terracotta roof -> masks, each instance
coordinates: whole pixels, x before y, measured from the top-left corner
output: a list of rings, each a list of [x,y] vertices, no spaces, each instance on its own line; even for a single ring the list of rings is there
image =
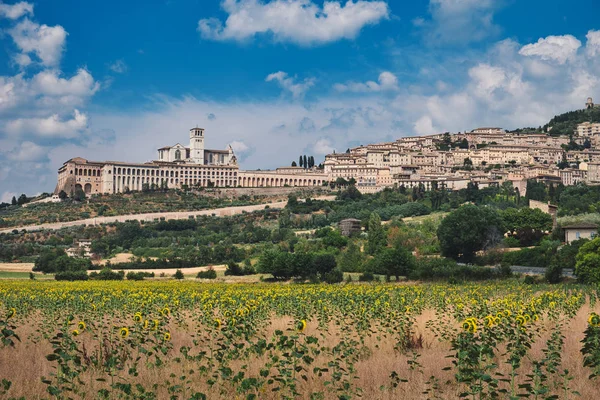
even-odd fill
[[[582,223],[578,223],[565,226],[561,227],[564,229],[597,229],[598,227],[598,225],[596,224],[584,222],[580,222]]]

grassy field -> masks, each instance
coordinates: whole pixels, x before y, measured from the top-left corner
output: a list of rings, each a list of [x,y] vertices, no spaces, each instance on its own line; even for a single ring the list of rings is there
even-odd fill
[[[584,400],[596,397],[598,381],[589,378],[594,363],[585,366],[581,340],[586,340],[589,350],[600,355],[600,321],[589,316],[600,310],[597,289],[581,286],[527,286],[514,281],[473,285],[390,285],[201,284],[189,281],[64,283],[60,282],[0,281],[0,322],[6,329],[0,351],[0,377],[7,382],[0,391],[0,397],[46,398],[50,397],[174,399],[230,398],[239,399],[347,399],[360,397],[368,399],[454,399],[463,394],[470,398],[505,398],[543,393],[569,399],[577,391]]]

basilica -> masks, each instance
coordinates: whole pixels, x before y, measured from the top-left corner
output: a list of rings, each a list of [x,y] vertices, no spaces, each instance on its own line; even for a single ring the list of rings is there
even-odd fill
[[[205,149],[205,129],[197,127],[190,129],[188,148],[180,143],[158,149],[158,160],[142,163],[137,163],[110,161],[92,161],[77,157],[67,161],[58,169],[58,181],[55,191],[55,195],[63,191],[68,194],[73,193],[79,188],[87,194],[108,194],[149,189],[219,187],[272,187],[295,186],[320,186],[327,182],[325,175],[317,170],[308,170],[297,167],[278,168],[274,170],[240,171],[234,151],[230,145],[224,150]]]

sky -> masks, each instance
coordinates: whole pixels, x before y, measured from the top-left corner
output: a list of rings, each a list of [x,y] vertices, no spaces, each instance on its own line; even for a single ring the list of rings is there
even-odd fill
[[[470,130],[480,126],[497,126],[509,129],[543,125],[556,114],[583,107],[587,97],[600,98],[600,0],[374,0],[332,1],[310,0],[143,0],[89,2],[77,0],[0,1],[0,201],[9,201],[15,195],[54,191],[59,166],[71,158],[144,162],[155,159],[159,146],[189,143],[189,128],[204,126],[207,148],[223,149],[230,143],[237,154],[241,169],[267,169],[290,165],[301,154],[313,155],[318,163],[331,151],[343,152],[349,147],[417,135]]]

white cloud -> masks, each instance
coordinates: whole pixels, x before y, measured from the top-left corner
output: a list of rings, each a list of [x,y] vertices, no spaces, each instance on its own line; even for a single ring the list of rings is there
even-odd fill
[[[587,54],[591,57],[600,56],[600,30],[590,30],[586,36],[587,41],[586,44],[586,50]]]
[[[33,15],[33,5],[29,3],[25,2],[21,2],[11,5],[0,2],[0,17],[3,17],[14,20],[19,18],[27,14]]]
[[[398,90],[398,80],[396,76],[390,72],[384,71],[378,76],[378,82],[368,81],[364,83],[358,82],[348,82],[345,84],[335,84],[334,89],[341,92],[377,92]]]
[[[545,38],[540,38],[537,43],[528,44],[524,46],[519,50],[519,54],[526,56],[536,56],[544,60],[552,60],[562,64],[574,58],[578,50],[581,46],[581,42],[572,35],[564,35],[562,36],[549,36]]]
[[[276,81],[281,88],[286,91],[289,91],[295,99],[302,98],[306,93],[315,83],[315,78],[307,78],[303,81],[299,83],[296,83],[297,77],[289,77],[288,74],[282,71],[277,71],[279,72],[272,73],[267,76],[265,80],[267,82]]]
[[[501,29],[493,21],[494,12],[503,5],[504,0],[430,0],[429,5],[430,20],[419,18],[413,19],[413,25],[424,30],[426,40],[431,44],[435,45],[453,43],[465,44],[482,40],[487,37],[496,35]]]
[[[8,203],[10,204],[12,200],[13,197],[18,197],[18,195],[14,192],[6,191],[2,193],[2,194],[0,197],[0,202]]]
[[[44,24],[40,25],[29,20],[25,19],[8,31],[18,48],[26,55],[35,54],[40,60],[42,65],[47,66],[55,66],[59,64],[62,56],[66,39],[67,33],[62,26],[48,26]]]
[[[468,70],[468,73],[478,92],[479,92],[487,96],[491,95],[493,91],[503,86],[507,78],[505,70],[501,67],[497,67],[482,63]]]
[[[121,59],[119,59],[109,65],[109,69],[114,72],[117,73],[121,74],[127,72],[128,68],[127,64]]]
[[[69,79],[61,78],[60,71],[54,70],[48,70],[41,72],[33,77],[32,82],[32,89],[43,95],[56,96],[71,96],[88,97],[93,95],[99,88],[99,83],[95,81],[91,74],[86,70],[82,68],[76,72],[78,73]]]
[[[329,139],[324,138],[320,138],[317,142],[316,141],[312,147],[313,152],[318,155],[323,156],[331,153],[335,150],[334,149]]]
[[[98,91],[100,86],[86,69],[79,69],[75,75],[70,78],[62,78],[59,70],[53,69],[46,69],[35,75],[30,79],[25,78],[23,73],[12,76],[0,76],[0,117],[9,110],[14,114],[46,114],[72,112],[72,107],[79,107]]]
[[[427,135],[436,133],[437,130],[433,127],[433,123],[432,119],[428,116],[423,116],[417,120],[414,125],[414,130],[417,135]]]
[[[75,138],[87,128],[88,124],[88,116],[75,108],[72,119],[62,119],[58,114],[54,114],[46,118],[21,118],[9,121],[6,125],[5,130],[9,133],[15,135],[31,135],[49,138]]]
[[[29,141],[25,141],[6,154],[7,159],[13,161],[39,161],[47,157],[47,149],[34,143]]]
[[[252,149],[242,141],[235,140],[230,143],[231,146],[234,151],[237,155],[240,155],[248,152]]]
[[[204,39],[215,40],[230,40],[243,41],[251,38],[258,34],[271,33],[275,41],[296,43],[304,46],[327,43],[343,39],[352,39],[356,37],[364,26],[377,23],[384,18],[388,18],[389,12],[387,4],[383,1],[348,1],[343,5],[337,1],[325,1],[322,8],[310,0],[273,0],[265,3],[261,0],[223,0],[222,7],[229,15],[224,25],[220,20],[215,18],[201,19],[198,24],[198,30]]]

